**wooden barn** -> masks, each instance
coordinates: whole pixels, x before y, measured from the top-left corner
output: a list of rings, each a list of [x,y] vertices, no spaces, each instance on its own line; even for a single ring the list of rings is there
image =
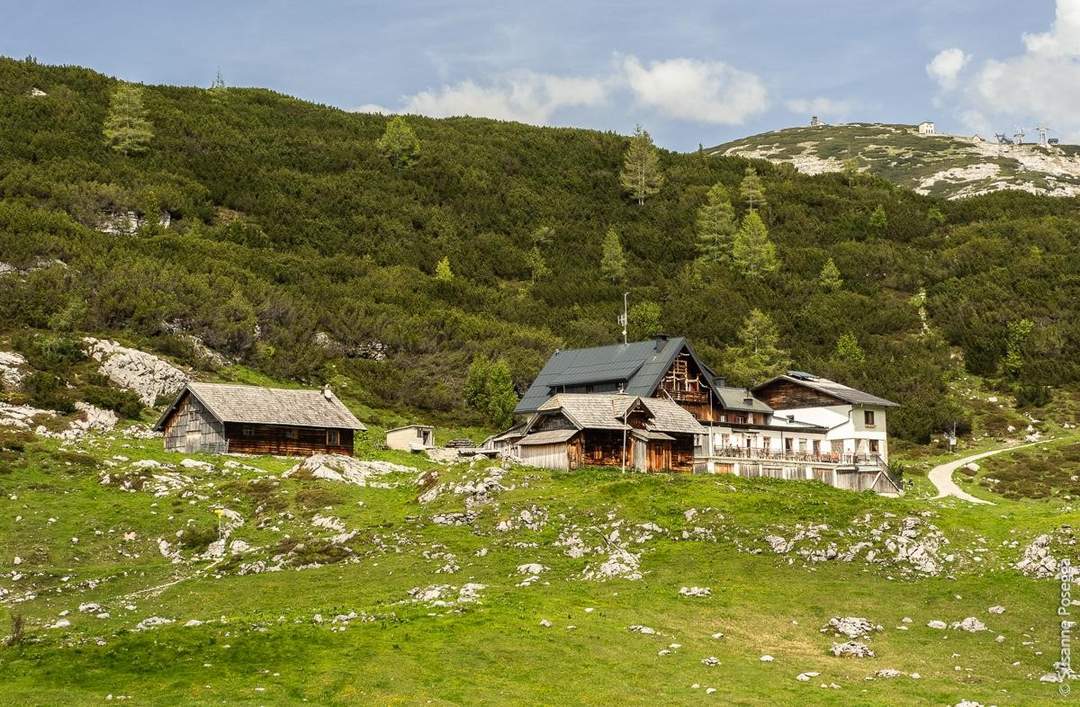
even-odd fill
[[[190,382],[156,422],[154,429],[163,432],[166,450],[193,453],[237,453],[291,455],[309,455],[321,453],[352,455],[355,431],[367,429],[329,390],[276,389],[239,385]]]
[[[556,469],[574,469],[584,466],[615,466],[642,471],[693,471],[696,444],[707,432],[689,412],[670,400],[630,396],[623,394],[583,394],[563,393],[555,395],[541,405],[516,443],[521,461],[526,465]]]

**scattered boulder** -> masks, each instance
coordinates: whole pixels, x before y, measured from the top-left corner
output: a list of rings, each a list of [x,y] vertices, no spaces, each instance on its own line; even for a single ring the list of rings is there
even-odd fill
[[[879,631],[883,630],[880,625],[875,625],[865,618],[859,617],[834,617],[829,620],[826,630],[832,630],[850,639],[856,639],[867,635],[876,630]]]
[[[628,629],[630,632],[639,633],[645,635],[655,635],[656,631],[652,628],[647,626],[638,624],[629,625]]]
[[[962,630],[968,632],[978,632],[987,630],[985,624],[975,617],[967,617],[961,621],[952,623],[950,628]]]
[[[394,484],[374,480],[378,477],[393,473],[404,473],[415,474],[419,472],[415,468],[383,461],[359,460],[349,456],[333,454],[317,454],[308,457],[285,472],[283,477],[322,479],[353,484],[359,486],[367,486],[381,488],[391,488]]]
[[[1018,571],[1027,576],[1042,579],[1053,578],[1058,572],[1058,561],[1050,552],[1050,546],[1052,539],[1049,534],[1044,534],[1037,537],[1025,549],[1022,556],[1015,566]]]
[[[179,392],[189,380],[187,374],[163,360],[151,354],[135,349],[125,347],[114,341],[85,337],[83,341],[84,349],[89,356],[99,363],[99,371],[119,386],[131,390],[137,394],[144,405],[152,406],[159,397],[172,396]]]
[[[863,658],[874,657],[874,652],[864,643],[853,641],[849,641],[844,643],[833,643],[831,650],[832,654],[837,657],[844,657]]]
[[[820,673],[815,671],[809,671],[807,672],[803,672],[796,676],[796,680],[803,682],[807,682],[811,680],[811,679],[820,675]]]
[[[706,587],[681,587],[678,593],[682,596],[689,597],[707,597],[711,596],[711,589]]]
[[[927,625],[929,628],[937,630],[943,630],[947,628],[946,622],[939,620],[932,620],[927,623]]]
[[[996,605],[988,608],[987,611],[992,614],[997,614],[999,615],[1005,613],[1005,607],[1000,605]]]
[[[22,369],[27,364],[26,360],[22,355],[15,352],[8,352],[0,351],[0,388],[5,387],[9,389],[15,389],[19,387],[25,375]]]

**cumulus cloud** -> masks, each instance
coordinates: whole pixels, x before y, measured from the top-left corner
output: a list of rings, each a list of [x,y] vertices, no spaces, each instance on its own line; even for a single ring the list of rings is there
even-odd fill
[[[855,106],[855,102],[848,100],[837,100],[824,97],[800,98],[787,100],[784,105],[792,113],[831,117],[843,116],[851,112]]]
[[[1057,0],[1055,21],[1047,32],[1023,35],[1024,53],[1000,59],[988,59],[964,74],[957,96],[957,113],[968,128],[985,130],[992,125],[999,131],[1008,132],[1016,124],[1046,123],[1069,142],[1080,140],[1080,0]]]
[[[955,88],[961,71],[970,60],[970,56],[961,49],[957,48],[949,48],[938,53],[926,67],[927,74],[936,81],[943,90],[950,90]]]
[[[594,78],[570,77],[536,73],[527,71],[505,76],[484,85],[470,80],[415,94],[406,100],[401,112],[415,113],[436,117],[470,115],[537,124],[548,124],[560,108],[598,105],[606,101],[607,91],[604,81]]]
[[[412,113],[438,117],[469,115],[537,124],[551,124],[561,109],[598,107],[618,98],[623,103],[634,102],[669,118],[712,124],[739,124],[764,110],[768,104],[766,88],[759,77],[724,63],[681,58],[644,63],[635,56],[617,57],[611,69],[593,76],[570,76],[524,71],[503,74],[483,81],[469,79],[403,97],[400,108],[392,109],[373,103],[351,109],[358,112]]]
[[[625,80],[638,102],[672,118],[714,124],[739,124],[764,110],[768,103],[767,90],[759,77],[724,63],[681,58],[652,62],[646,66],[637,57],[629,56],[624,59],[622,67]]]

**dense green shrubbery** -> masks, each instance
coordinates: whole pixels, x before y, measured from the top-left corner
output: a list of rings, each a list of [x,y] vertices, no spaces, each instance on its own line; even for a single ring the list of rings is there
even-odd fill
[[[890,420],[895,434],[921,440],[964,416],[944,386],[957,346],[969,371],[1001,376],[1012,322],[1028,318],[1035,328],[1019,345],[1019,367],[1009,367],[1010,386],[1057,385],[1079,381],[1080,222],[1075,202],[1004,193],[953,203],[924,198],[874,178],[834,174],[809,179],[788,168],[757,164],[768,202],[759,210],[780,258],[780,270],[751,280],[726,263],[696,263],[696,213],[715,183],[737,195],[746,160],[664,153],[664,186],[641,207],[625,196],[618,182],[627,138],[607,133],[468,119],[405,118],[421,145],[414,159],[392,163],[378,146],[389,119],[314,106],[264,90],[151,87],[142,92],[154,133],[148,154],[128,157],[109,148],[100,131],[116,81],[84,69],[0,60],[0,259],[25,272],[0,277],[0,321],[3,327],[126,333],[173,351],[178,329],[195,335],[220,352],[276,376],[321,383],[331,359],[370,403],[464,412],[462,383],[475,357],[506,360],[520,392],[554,348],[615,342],[623,290],[633,303],[656,303],[662,330],[690,336],[700,353],[719,366],[753,308],[770,315],[795,366],[824,373],[904,403]],[[625,281],[617,284],[600,274],[601,243],[609,228],[617,232],[626,254]],[[325,332],[350,352],[381,341],[391,353],[387,362],[343,358],[315,344],[315,332]],[[111,236],[95,231],[106,219],[129,210],[144,219],[135,236]],[[837,353],[837,342],[847,335],[863,353],[861,361]],[[832,260],[843,286],[822,285],[821,273]],[[432,277],[445,257],[453,278]],[[49,95],[28,96],[35,85]]]

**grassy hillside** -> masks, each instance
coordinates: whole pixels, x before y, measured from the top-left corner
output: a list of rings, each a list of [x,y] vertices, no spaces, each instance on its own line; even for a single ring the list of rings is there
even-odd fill
[[[422,143],[418,161],[409,168],[394,167],[376,148],[388,118],[342,112],[261,90],[147,87],[143,95],[154,132],[147,154],[129,157],[109,149],[101,133],[110,95],[119,82],[85,69],[0,59],[0,327],[19,350],[63,348],[81,334],[106,335],[214,372],[190,338],[261,374],[308,383],[330,382],[353,404],[475,424],[481,419],[462,405],[462,382],[474,355],[504,358],[521,390],[554,348],[614,342],[625,290],[633,303],[657,305],[658,321],[631,320],[632,337],[663,331],[689,336],[700,353],[731,379],[730,354],[753,307],[769,313],[794,366],[833,376],[904,404],[889,424],[896,436],[922,442],[959,419],[964,430],[973,414],[948,385],[966,370],[1031,404],[1046,404],[1048,387],[1080,382],[1080,364],[1072,354],[1080,343],[1080,246],[1075,202],[1008,193],[951,203],[916,195],[876,178],[808,177],[760,163],[769,205],[761,211],[782,261],[780,271],[756,280],[724,265],[696,263],[694,219],[709,187],[720,181],[736,194],[745,160],[665,153],[660,157],[666,180],[660,193],[640,207],[619,190],[618,175],[627,139],[614,134],[468,119],[407,118]],[[619,232],[629,257],[625,282],[612,282],[598,271],[601,239],[609,227]],[[817,275],[832,257],[844,282],[839,291],[823,290]],[[146,218],[132,236],[106,234],[127,211]],[[1007,370],[1011,324],[1032,322]],[[865,357],[837,357],[837,341],[853,334]],[[53,366],[56,386],[85,385],[65,364]],[[433,278],[436,262],[446,256],[455,275],[450,282]],[[537,277],[529,259],[535,247],[550,273]]]
[[[442,467],[415,456],[360,446],[360,456],[406,466],[368,473],[368,486],[283,474],[294,462],[271,458],[188,457],[161,452],[160,442],[118,435],[61,447],[49,439],[25,443],[0,472],[0,637],[16,615],[23,621],[19,639],[0,647],[0,700],[8,704],[100,703],[110,695],[142,704],[211,703],[600,703],[805,702],[816,704],[1006,703],[1045,704],[1057,696],[1057,685],[1039,682],[1057,657],[1057,583],[1025,576],[1014,567],[1036,535],[1051,534],[1050,553],[1060,558],[1074,546],[1078,515],[1068,501],[999,501],[994,508],[928,501],[923,484],[902,500],[845,492],[810,483],[711,477],[620,475],[617,471],[588,469],[568,474],[482,463]],[[848,639],[823,629],[832,617],[862,616],[881,628],[860,639],[876,653],[874,658],[834,658],[831,647]],[[959,622],[970,616],[988,627],[976,632],[928,627],[930,621]],[[683,596],[680,589],[708,588],[708,597]]]
[[[747,137],[707,150],[710,155],[735,155],[791,164],[802,172],[816,174],[857,169],[921,193],[951,199],[1008,190],[1015,190],[1061,197],[1073,197],[1080,194],[1080,159],[1074,145],[998,145],[994,135],[982,135],[978,141],[971,136],[919,135],[915,126],[870,123],[790,128]]]

